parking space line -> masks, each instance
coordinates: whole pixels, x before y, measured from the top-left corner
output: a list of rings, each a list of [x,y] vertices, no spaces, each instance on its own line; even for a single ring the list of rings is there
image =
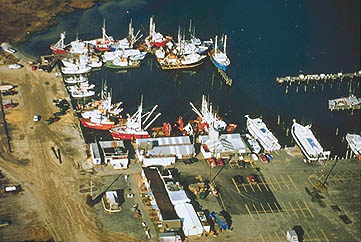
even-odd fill
[[[280,208],[277,204],[278,203],[274,203],[274,204],[276,207],[279,213],[282,214]],[[286,215],[285,214],[285,216],[286,216]]]
[[[269,190],[266,185],[266,184],[262,178],[260,176],[259,179],[260,179],[262,183],[260,184],[264,184],[262,185],[265,187],[266,191],[270,191]]]
[[[272,208],[269,203],[268,201],[267,204],[270,209],[273,215],[274,214],[275,216],[275,214]]]
[[[238,186],[235,181],[233,177],[232,180],[239,194],[240,194],[240,190],[239,190]]]
[[[262,190],[259,185],[258,183],[256,184],[258,188],[260,191],[261,193],[262,191]]]
[[[306,218],[306,216],[303,210],[305,209],[303,207],[302,209],[300,205],[296,200],[295,202],[299,208],[305,218]]]
[[[327,242],[329,242],[329,239],[328,238],[323,230],[324,229],[320,229],[320,230]]]
[[[283,202],[283,210],[285,210],[290,218],[291,218],[291,216],[287,208]]]
[[[283,191],[282,187],[280,185],[277,179],[272,175],[273,179],[273,181],[274,179],[277,184],[281,192],[282,191]]]
[[[260,205],[265,215],[267,213],[262,203],[260,203]]]
[[[254,193],[255,191],[252,184],[249,182],[249,184],[251,188],[253,191]]]
[[[251,213],[249,208],[247,204],[245,204],[246,210],[247,208],[248,213],[252,220],[253,222],[254,220],[253,215]]]
[[[303,239],[307,240],[312,241],[310,242],[314,241],[312,239],[306,230],[304,231],[308,238],[308,239],[306,237]]]
[[[288,203],[292,209],[295,214],[298,219],[299,217],[291,202],[289,200]]]
[[[305,201],[303,201],[308,211],[312,217],[313,219],[314,217],[314,216],[309,207]]]
[[[263,242],[266,242],[262,234],[260,232],[260,236]]]
[[[269,238],[270,238],[269,241],[273,242],[272,237],[268,231],[266,232]]]
[[[297,188],[293,180],[290,176],[291,175],[287,175],[289,180],[290,180],[293,185],[296,190]]]
[[[283,176],[281,174],[280,177],[285,186],[287,187],[288,191],[290,191],[290,189]]]
[[[259,218],[260,218],[260,215],[254,203],[253,206]]]
[[[283,241],[285,240],[281,240],[281,239],[276,231],[275,232],[276,236],[279,242],[280,240],[280,242]]]
[[[312,232],[315,236],[316,241],[321,241],[318,236],[316,232],[311,228],[310,228]]]
[[[248,191],[245,185],[246,184],[242,184],[243,187],[246,193],[247,192],[248,194]]]

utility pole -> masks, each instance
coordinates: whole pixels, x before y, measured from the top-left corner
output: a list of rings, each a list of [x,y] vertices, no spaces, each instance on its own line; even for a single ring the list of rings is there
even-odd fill
[[[321,183],[321,187],[325,187],[323,186],[325,185],[328,178],[332,171],[336,165],[339,159],[337,158],[336,157],[335,162],[326,176],[326,177],[322,184]]]

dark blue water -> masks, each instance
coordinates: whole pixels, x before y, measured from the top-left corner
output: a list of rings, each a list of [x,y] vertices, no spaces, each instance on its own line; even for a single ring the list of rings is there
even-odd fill
[[[226,87],[209,60],[193,72],[185,71],[160,71],[152,56],[147,56],[140,69],[132,70],[122,74],[105,68],[91,74],[90,79],[99,84],[103,78],[112,87],[115,98],[123,101],[126,112],[134,113],[143,93],[145,106],[159,105],[159,109],[162,113],[156,124],[160,124],[164,121],[172,122],[181,114],[185,120],[196,117],[189,105],[189,101],[200,105],[201,94],[206,94],[215,105],[221,115],[226,121],[238,123],[240,132],[245,130],[245,113],[253,117],[262,116],[264,121],[284,145],[289,145],[292,139],[286,136],[286,129],[291,126],[293,118],[304,124],[312,124],[312,129],[322,145],[336,154],[344,154],[346,145],[341,138],[348,132],[360,133],[360,112],[328,112],[328,99],[347,96],[349,91],[348,82],[321,85],[308,84],[306,93],[301,85],[296,93],[296,86],[292,86],[286,95],[284,86],[276,84],[275,80],[277,76],[324,73],[351,72],[360,70],[360,2],[356,0],[341,1],[325,0],[312,1],[260,0],[249,1],[179,0],[126,0],[109,2],[84,11],[78,11],[72,14],[58,18],[58,25],[35,34],[25,43],[20,44],[19,48],[34,56],[50,54],[49,45],[57,41],[60,32],[66,31],[66,44],[78,35],[80,39],[92,39],[101,36],[102,19],[106,18],[107,33],[117,39],[127,36],[129,18],[133,18],[133,26],[147,36],[150,15],[154,15],[156,23],[156,30],[167,35],[176,36],[179,24],[187,30],[190,18],[196,28],[196,35],[202,39],[207,39],[224,33],[228,35],[228,53],[231,63],[228,73],[234,81],[231,88]],[[351,84],[353,94],[360,96],[359,80],[354,80]],[[277,115],[281,116],[281,124],[277,125]],[[335,128],[340,128],[337,137]]]

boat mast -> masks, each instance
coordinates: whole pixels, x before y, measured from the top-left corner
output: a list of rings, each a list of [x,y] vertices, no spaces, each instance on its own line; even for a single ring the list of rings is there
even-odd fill
[[[215,37],[215,46],[214,51],[215,49],[215,55],[217,52],[217,46],[218,42],[217,44],[218,38],[217,34]]]
[[[190,19],[190,23],[188,32],[189,32],[190,37],[192,38],[192,19]]]
[[[226,49],[227,39],[227,35],[225,35],[224,38],[224,51],[222,52],[226,53]]]
[[[149,35],[152,35],[153,33],[152,34],[153,30],[152,32],[153,28],[153,16],[150,17],[149,31]]]

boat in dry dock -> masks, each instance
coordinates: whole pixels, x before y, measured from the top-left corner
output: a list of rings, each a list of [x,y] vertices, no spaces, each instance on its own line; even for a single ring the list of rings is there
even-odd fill
[[[56,44],[50,45],[50,49],[52,50],[53,54],[57,55],[62,54],[67,54],[68,50],[67,52],[66,47],[64,43],[65,36],[65,32],[63,32],[60,34],[60,38],[59,40]]]
[[[313,134],[309,125],[304,126],[296,122],[296,120],[293,120],[293,124],[291,128],[291,133],[296,143],[299,147],[306,158],[305,162],[306,161],[310,162],[315,161],[320,161],[327,160],[327,156],[329,152],[325,152],[322,147]]]
[[[269,151],[269,152],[277,150],[279,150],[281,147],[276,137],[269,130],[261,118],[257,118],[253,119],[248,116],[250,115],[244,115],[247,119],[247,129],[252,136],[261,144],[265,151]]]
[[[129,116],[125,125],[121,125],[113,128],[109,131],[114,139],[127,140],[131,140],[143,138],[147,138],[150,136],[147,130],[147,128],[162,114],[158,113],[143,129],[142,125],[144,125],[148,120],[157,107],[158,105],[155,106],[151,111],[144,115],[145,119],[143,123],[142,120],[142,111],[143,113],[142,100],[137,111],[133,116]]]

